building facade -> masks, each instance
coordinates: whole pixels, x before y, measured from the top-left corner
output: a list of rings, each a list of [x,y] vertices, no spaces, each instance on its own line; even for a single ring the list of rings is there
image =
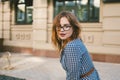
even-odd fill
[[[80,22],[82,29],[82,34],[81,32],[82,38],[91,55],[93,59],[94,60],[98,61],[111,62],[115,62],[120,63],[120,8],[120,4],[119,0],[29,0],[27,3],[27,0],[1,0],[0,5],[0,43],[1,51],[7,51],[23,53],[30,53],[35,55],[51,57],[59,57],[59,55],[55,50],[52,44],[51,43],[51,34],[52,22],[55,15],[62,10],[68,10],[72,12],[76,15]]]

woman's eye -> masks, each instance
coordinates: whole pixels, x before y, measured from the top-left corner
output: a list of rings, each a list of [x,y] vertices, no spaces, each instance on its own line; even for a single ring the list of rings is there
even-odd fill
[[[67,29],[69,26],[66,26]]]
[[[69,28],[71,26],[65,26],[65,28]]]

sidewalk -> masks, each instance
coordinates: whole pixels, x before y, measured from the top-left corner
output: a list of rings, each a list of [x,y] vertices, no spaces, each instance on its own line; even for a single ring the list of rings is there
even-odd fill
[[[21,78],[25,78],[27,80],[65,80],[66,75],[59,62],[59,58],[49,58],[41,57],[37,57],[27,54],[12,54],[11,60],[12,64],[12,67],[15,69],[9,70],[4,70],[3,68],[7,66],[8,64],[6,59],[4,58],[0,58],[0,74],[3,74],[16,77]],[[120,76],[120,64],[108,63],[98,62],[94,62],[95,66],[98,71],[101,78],[101,80],[119,80]]]

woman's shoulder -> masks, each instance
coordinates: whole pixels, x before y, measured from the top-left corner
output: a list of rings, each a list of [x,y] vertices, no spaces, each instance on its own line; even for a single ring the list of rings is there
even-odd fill
[[[81,50],[79,51],[83,51],[82,52],[87,50],[84,44],[81,39],[77,38],[78,39],[75,39],[67,43],[66,48],[75,48]]]
[[[78,38],[73,40],[69,42],[68,42],[66,46],[75,46],[83,44],[82,43],[81,39]]]

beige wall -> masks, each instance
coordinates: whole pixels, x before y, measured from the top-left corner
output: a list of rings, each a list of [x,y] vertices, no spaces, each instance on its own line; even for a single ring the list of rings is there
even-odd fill
[[[118,3],[114,4],[108,4],[104,5],[103,16],[103,31],[104,29],[103,41],[104,45],[113,46],[117,46],[115,47],[120,46],[120,11],[119,7],[120,9],[120,4]]]
[[[85,24],[82,24],[83,28],[83,38],[85,38],[84,40],[87,46],[87,47],[91,53],[104,54],[120,54],[120,13],[119,15],[120,11],[120,3],[115,3],[105,4],[101,2],[100,11],[100,23],[92,25],[87,24],[83,25]]]
[[[0,34],[1,32],[0,36],[1,38],[8,39],[10,38],[9,31],[10,33],[9,29],[10,31],[10,10],[8,4],[8,2],[6,2],[6,4],[5,2],[3,6],[3,3],[0,3],[0,16],[1,14],[0,19]],[[3,28],[3,26],[4,26],[4,27]]]
[[[32,32],[33,31],[32,29],[32,25],[15,25],[15,18],[14,11],[15,10],[11,11],[9,5],[9,1],[5,1],[7,2],[4,2],[4,5],[1,1],[0,4],[0,38],[4,38],[4,45],[6,46],[10,46],[25,47],[32,47],[32,34],[33,36]]]
[[[0,38],[4,37],[2,35],[2,30],[3,26],[2,28],[3,22],[2,24],[3,20],[2,14],[3,16],[2,12],[3,14],[2,6],[3,8],[2,3],[0,3]]]
[[[14,12],[13,10],[10,14],[10,11],[8,7],[7,8],[8,4],[7,2],[5,3],[4,12],[5,10],[4,15],[8,15],[6,16],[4,16],[4,22],[3,24],[2,23],[2,19],[0,16],[0,32],[1,34],[2,32],[2,28],[4,29],[3,31],[5,40],[4,45],[14,46],[21,47],[30,47],[34,49],[41,49],[54,50],[53,46],[51,44],[51,31],[53,16],[53,0],[50,0],[50,3],[47,2],[47,0],[33,0],[33,24],[31,25],[15,25],[14,20]],[[119,54],[120,56],[120,8],[120,3],[103,4],[102,0],[101,0],[100,9],[100,22],[98,23],[80,23],[82,28],[82,36],[83,40],[89,51],[90,52],[94,54]],[[0,9],[0,14],[1,16],[2,12]],[[7,19],[11,17],[11,21],[10,23],[10,19]],[[3,36],[0,34],[0,38],[1,37]],[[1,25],[4,24],[4,26]],[[1,5],[0,8],[2,7]]]

